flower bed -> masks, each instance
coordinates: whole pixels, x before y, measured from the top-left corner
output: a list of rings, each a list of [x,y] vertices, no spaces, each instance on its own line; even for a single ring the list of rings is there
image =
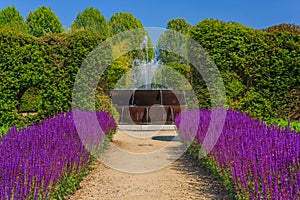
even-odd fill
[[[236,193],[237,199],[300,199],[300,135],[294,130],[280,128],[276,125],[268,126],[261,121],[252,119],[252,117],[240,112],[228,110],[224,126],[220,136],[212,151],[208,153],[208,159],[216,172],[223,178],[223,181],[231,182]],[[194,152],[199,150],[203,142],[207,132],[211,118],[211,111],[207,110],[193,110],[184,112],[180,116],[176,118],[175,123],[185,143],[188,144],[192,143],[190,151]],[[197,131],[193,141],[189,140],[192,131]],[[196,124],[190,119],[200,118],[200,123]],[[187,123],[180,124],[181,120]]]
[[[18,130],[14,127],[8,131],[6,135],[0,141],[0,199],[50,199],[54,197],[59,198],[63,195],[64,191],[72,192],[74,185],[78,184],[79,175],[86,171],[90,163],[92,157],[89,151],[85,147],[77,131],[73,118],[73,112],[62,113],[48,119],[43,120],[39,125],[34,125]],[[93,143],[95,149],[99,148],[103,148],[104,139],[103,134],[108,135],[115,131],[116,127],[114,120],[107,112],[96,112],[97,119],[102,128],[102,132],[92,133],[90,138],[95,138],[96,133],[101,139]],[[85,111],[75,111],[83,113],[82,118],[89,115],[84,115]],[[65,185],[61,185],[62,181]],[[71,189],[65,187],[73,187]]]

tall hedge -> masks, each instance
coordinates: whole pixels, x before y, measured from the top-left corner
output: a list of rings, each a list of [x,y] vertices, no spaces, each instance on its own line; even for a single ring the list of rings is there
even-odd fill
[[[228,23],[216,20],[204,20],[192,28],[187,34],[205,48],[219,69],[224,81],[227,97],[227,103],[229,107],[234,107],[242,111],[251,113],[255,118],[275,118],[279,117],[294,120],[299,120],[300,94],[300,36],[298,32],[281,29],[271,29],[273,31],[257,30],[232,22]],[[53,34],[43,37],[37,38],[18,31],[2,27],[0,31],[0,47],[1,51],[0,64],[0,125],[9,125],[17,123],[23,120],[18,113],[35,109],[39,114],[37,118],[40,119],[71,108],[72,91],[76,75],[83,61],[92,50],[105,39],[101,34],[85,31],[78,31],[67,34]],[[201,75],[192,67],[187,66],[187,61],[177,61],[172,64],[173,60],[168,60],[171,64],[170,66],[186,75],[190,74],[186,78],[191,81],[195,91],[198,95],[201,107],[209,107],[210,103],[209,94]],[[129,54],[120,57],[111,64],[100,81],[98,90],[114,88],[119,78],[125,73],[129,71],[132,65],[131,60],[136,57]],[[27,98],[36,105],[21,105]],[[149,59],[153,53],[150,49]],[[111,49],[113,53],[119,49]],[[165,44],[160,40],[159,45]],[[120,44],[114,47],[119,48]],[[101,93],[96,96],[101,97]],[[101,106],[98,101],[97,106]]]
[[[82,63],[87,56],[104,38],[97,34],[85,31],[81,31],[66,35],[67,34],[51,35],[40,38],[36,38],[26,34],[8,29],[0,29],[0,48],[2,52],[0,59],[0,125],[6,124],[8,125],[20,123],[21,117],[18,113],[27,109],[25,108],[20,109],[20,102],[25,92],[34,88],[37,96],[38,96],[35,107],[37,112],[39,113],[38,118],[41,119],[47,116],[56,114],[63,111],[69,110],[71,107],[73,85],[78,71]]]
[[[30,120],[31,116],[27,119],[22,118],[19,113],[25,111],[34,111],[38,112],[38,116],[32,117],[38,120],[51,116],[64,111],[70,110],[72,105],[72,96],[74,83],[79,69],[83,63],[92,70],[90,74],[82,76],[80,80],[83,86],[88,88],[87,83],[93,78],[97,78],[94,60],[85,62],[85,60],[95,47],[106,39],[100,34],[88,31],[80,30],[70,33],[52,34],[42,37],[36,37],[8,29],[0,29],[0,48],[3,53],[0,59],[0,72],[1,76],[0,89],[0,124],[8,126]],[[118,58],[109,65],[100,80],[93,79],[99,82],[95,96],[95,101],[96,109],[105,109],[109,108],[108,99],[104,96],[105,90],[114,88],[119,80],[132,66],[132,61],[135,57],[129,53]],[[81,95],[80,102],[74,102],[77,106],[83,103],[85,108],[92,109],[91,105],[87,105],[88,90],[83,89],[76,94]],[[108,55],[93,55],[98,65],[103,65],[102,61],[112,59],[108,49],[104,53]],[[139,30],[139,37],[132,35],[130,39],[139,44],[139,39],[144,38],[145,29]],[[118,44],[112,46],[116,48],[120,48]],[[153,55],[150,48],[149,57]],[[112,49],[112,55],[114,50]]]
[[[227,23],[217,20],[212,20],[206,19],[194,26],[189,33],[190,37],[194,39],[206,49],[220,71],[224,81],[227,95],[228,105],[243,111],[251,113],[254,117],[261,118],[281,117],[299,121],[299,117],[291,115],[291,109],[287,108],[287,99],[292,93],[299,92],[300,78],[300,34],[289,31],[281,31],[267,32],[262,30],[258,30],[232,22]],[[199,88],[205,88],[202,78],[197,72],[192,70],[192,76],[193,84],[199,94],[203,94]],[[299,96],[294,96],[295,101],[300,102]]]

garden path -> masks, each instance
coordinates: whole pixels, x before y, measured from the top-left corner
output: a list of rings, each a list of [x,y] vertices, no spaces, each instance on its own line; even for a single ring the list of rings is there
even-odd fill
[[[117,199],[128,200],[153,200],[160,200],[176,199],[180,200],[191,199],[231,199],[220,183],[208,172],[187,155],[183,154],[181,157],[178,153],[182,152],[182,144],[177,140],[172,140],[177,134],[175,130],[153,131],[124,131],[119,130],[114,136],[113,141],[101,156],[101,159],[93,164],[93,169],[84,179],[80,184],[80,189],[68,198],[71,200],[113,200]],[[132,156],[126,152],[133,152]],[[141,155],[145,157],[137,157]]]

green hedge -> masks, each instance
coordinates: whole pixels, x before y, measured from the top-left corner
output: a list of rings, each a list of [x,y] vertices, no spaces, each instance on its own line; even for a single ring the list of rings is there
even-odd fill
[[[299,120],[299,114],[293,113],[296,106],[299,106],[300,98],[299,92],[300,78],[300,34],[295,32],[279,30],[279,31],[268,32],[263,30],[256,30],[243,25],[231,22],[228,23],[217,20],[213,20],[207,19],[195,25],[189,32],[189,36],[205,48],[219,69],[224,81],[227,97],[227,103],[229,107],[233,107],[245,112],[250,112],[253,117],[266,119],[271,118],[287,118],[293,120]],[[207,89],[203,80],[199,74],[195,69],[191,69],[193,86],[200,99],[201,106],[205,107],[209,107],[210,102]]]
[[[69,34],[63,34],[51,35],[40,38],[36,38],[26,34],[8,29],[0,29],[0,47],[2,54],[0,58],[0,116],[0,125],[22,124],[27,121],[33,120],[38,121],[48,116],[54,115],[71,109],[73,85],[78,71],[82,63],[89,53],[100,43],[105,39],[99,35],[90,32],[80,31]],[[39,116],[29,116],[24,118],[18,113],[22,111],[37,111]]]
[[[38,38],[14,30],[2,28],[0,31],[0,49],[3,52],[0,59],[0,72],[1,76],[0,91],[0,125],[6,125],[11,126],[12,124],[21,125],[32,120],[36,122],[42,119],[71,109],[73,88],[75,80],[80,80],[82,87],[76,94],[82,97],[75,105],[84,105],[83,109],[106,109],[114,114],[116,114],[112,109],[106,96],[106,90],[114,89],[122,75],[129,71],[132,66],[132,62],[136,57],[141,56],[137,49],[119,57],[110,64],[114,51],[119,51],[120,45],[112,44],[106,48],[113,48],[110,55],[109,49],[101,51],[101,55],[96,54],[92,50],[107,38],[96,33],[85,31],[76,31],[69,33],[53,34]],[[95,108],[86,104],[89,90],[84,90],[90,86],[86,84],[92,81],[96,81],[98,85],[95,96]],[[78,71],[82,65],[91,72],[87,75],[84,75],[77,79]],[[99,81],[96,72],[98,67],[109,65]],[[21,117],[20,112],[27,112],[30,111],[38,112],[38,116],[33,116]],[[153,57],[153,51],[151,41],[149,41],[149,59]],[[140,30],[136,33],[141,37],[148,33],[144,30]],[[139,42],[137,35],[130,38],[135,42]],[[90,53],[92,53],[91,59],[85,60]],[[133,44],[127,41],[128,45]],[[123,39],[120,35],[119,39]]]
[[[216,20],[207,19],[197,24],[189,31],[188,35],[204,47],[216,64],[224,80],[227,97],[227,105],[245,112],[250,112],[254,117],[267,119],[274,118],[282,118],[296,121],[300,119],[299,113],[300,101],[300,33],[282,29],[270,31],[257,30],[232,22],[228,23]],[[105,40],[101,35],[85,31],[79,31],[68,34],[58,34],[37,38],[18,31],[2,28],[0,32],[0,47],[2,54],[0,58],[0,125],[21,124],[30,120],[38,120],[70,109],[74,82],[79,68],[89,53],[100,43]],[[120,57],[110,65],[99,82],[98,90],[101,97],[105,90],[114,88],[122,75],[130,70],[135,55],[130,53]],[[184,75],[187,80],[191,81],[195,91],[199,98],[200,107],[210,108],[210,99],[206,85],[201,76],[193,67],[189,68],[187,63],[175,63],[167,60],[166,64]],[[22,111],[37,111],[39,116],[29,116],[23,119],[18,112]],[[98,108],[103,107],[97,102]],[[152,50],[148,56],[152,57]]]

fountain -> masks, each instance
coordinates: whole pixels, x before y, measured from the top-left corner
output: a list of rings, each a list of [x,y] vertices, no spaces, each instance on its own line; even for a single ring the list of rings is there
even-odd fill
[[[128,124],[132,123],[139,124],[172,124],[175,118],[181,111],[186,109],[186,93],[189,91],[179,90],[166,90],[162,89],[142,90],[139,89],[135,90],[113,90],[110,92],[110,96],[112,99],[112,104],[115,105],[116,109],[120,115],[120,124]]]
[[[166,84],[166,78],[162,72],[160,85],[158,82],[156,74],[158,70],[163,68],[163,64],[157,59],[157,56],[148,63],[148,37],[144,35],[144,39],[140,44],[140,53],[142,54],[145,46],[146,56],[142,60],[138,59],[134,59],[131,76],[124,79],[130,80],[130,85],[125,88],[118,88],[110,91],[110,98],[112,99],[112,103],[120,115],[120,119],[119,124],[172,124],[177,115],[183,110],[185,110],[187,106],[187,99],[188,91],[184,90],[176,90],[165,88]],[[157,84],[161,87],[158,88]]]

